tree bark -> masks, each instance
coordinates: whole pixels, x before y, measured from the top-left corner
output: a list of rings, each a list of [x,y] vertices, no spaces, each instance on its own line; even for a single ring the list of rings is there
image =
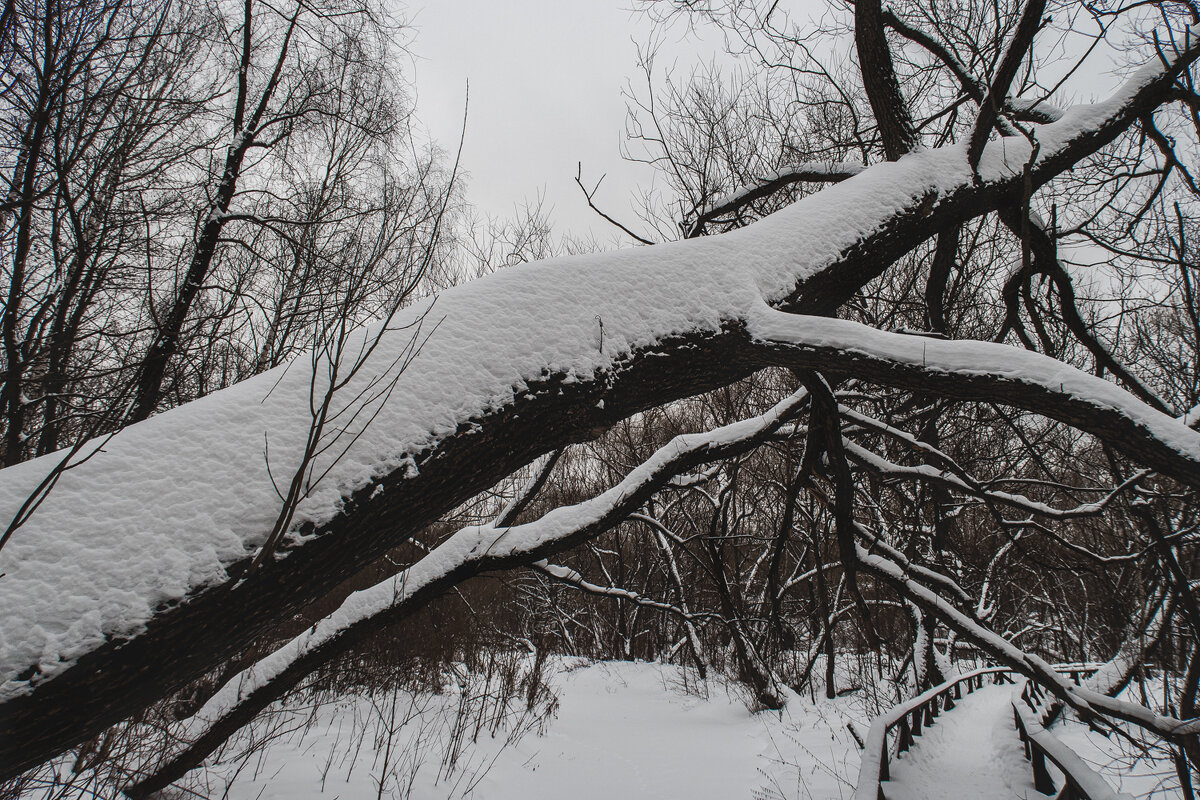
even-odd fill
[[[415,473],[399,468],[348,497],[338,516],[313,531],[283,559],[266,561],[248,580],[237,581],[249,560],[229,565],[227,583],[200,589],[173,606],[157,609],[142,632],[124,641],[107,641],[50,678],[31,683],[27,693],[0,703],[0,778],[12,776],[119,722],[235,655],[254,639],[267,636],[284,620],[440,516],[542,454],[593,435],[622,418],[662,403],[726,385],[766,365],[781,363],[941,394],[955,399],[1008,402],[1053,417],[1106,438],[1134,458],[1193,485],[1200,485],[1200,464],[1162,444],[1134,421],[1047,388],[992,375],[952,374],[839,348],[752,341],[744,320],[730,319],[723,324],[661,339],[654,345],[629,351],[617,367],[590,380],[565,381],[558,373],[533,382],[504,407],[486,411],[417,455]],[[915,193],[904,206],[893,210],[846,250],[797,275],[793,290],[774,300],[775,308],[808,314],[829,314],[897,258],[939,231],[1021,198],[1026,177],[1015,174],[990,182],[966,182],[934,196]],[[1200,54],[1195,46],[1155,76],[1144,76],[1125,104],[1098,127],[1083,130],[1032,166],[1030,179],[1037,187],[1109,142],[1165,96],[1176,76]],[[35,667],[14,678],[35,679]]]
[[[901,92],[887,40],[880,0],[856,0],[855,5],[855,41],[865,90],[878,126],[887,160],[896,160],[916,147],[918,139],[916,130]]]

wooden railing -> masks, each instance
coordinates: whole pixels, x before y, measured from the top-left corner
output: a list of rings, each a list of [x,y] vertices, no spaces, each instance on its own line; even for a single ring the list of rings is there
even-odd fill
[[[896,734],[896,756],[912,747],[914,737],[921,734],[923,728],[931,724],[941,711],[953,709],[956,700],[962,699],[964,686],[968,694],[981,687],[987,676],[994,683],[1014,683],[1009,669],[1001,667],[986,667],[967,672],[954,679],[934,687],[904,703],[897,705],[874,720],[864,747],[855,798],[859,800],[886,800],[881,784],[890,778],[889,735]]]
[[[1072,750],[1044,727],[1061,711],[1062,702],[1054,697],[1046,704],[1047,694],[1033,681],[1026,681],[1020,696],[1013,699],[1014,722],[1019,736],[1024,745],[1026,759],[1031,761],[1036,789],[1044,794],[1053,795],[1056,788],[1045,762],[1051,761],[1063,775],[1063,786],[1056,796],[1061,800],[1133,800],[1131,796],[1117,793],[1105,779],[1092,769]],[[1071,676],[1078,685],[1080,679],[1078,675]],[[1090,669],[1085,675],[1089,675],[1096,670]]]
[[[932,724],[941,711],[951,710],[964,694],[982,687],[986,678],[994,684],[1016,683],[1013,670],[1005,667],[985,667],[965,673],[892,708],[874,720],[865,743],[855,796],[856,800],[886,800],[882,786],[890,777],[890,757],[893,752],[889,736],[895,740],[894,756],[898,756],[909,749],[925,727]],[[1028,711],[1019,710],[1014,699],[1018,731],[1026,745],[1027,758],[1033,759],[1035,782],[1040,792],[1053,792],[1053,784],[1045,767],[1045,759],[1049,757],[1066,775],[1058,759],[1076,767],[1058,748],[1066,749],[1080,764],[1078,757],[1044,729],[1042,719],[1035,710],[1041,703],[1042,695],[1036,684],[1026,681],[1021,700],[1030,707]],[[1055,667],[1055,671],[1070,677],[1076,684],[1096,671],[1096,664],[1069,664]],[[1086,793],[1076,795],[1070,800],[1111,800],[1118,797],[1105,782],[1110,794],[1091,795]],[[1057,707],[1052,703],[1040,707],[1047,720],[1059,712],[1061,705],[1060,701]],[[1075,784],[1090,789],[1096,787],[1085,777],[1085,784]],[[1039,783],[1039,762],[1045,779]],[[1046,744],[1048,738],[1053,738],[1058,747]],[[1027,717],[1024,729],[1021,720],[1024,713]]]

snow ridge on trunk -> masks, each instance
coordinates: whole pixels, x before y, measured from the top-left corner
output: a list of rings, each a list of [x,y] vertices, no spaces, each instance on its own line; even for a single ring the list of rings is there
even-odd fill
[[[416,304],[396,317],[388,330],[361,330],[364,349],[378,336],[381,341],[359,375],[339,393],[334,419],[343,421],[339,442],[315,459],[315,481],[299,504],[289,539],[292,555],[339,517],[352,495],[391,491],[433,458],[447,441],[472,435],[480,422],[525,398],[531,385],[559,375],[563,384],[609,381],[618,368],[666,341],[699,334],[728,336],[751,322],[756,336],[770,338],[784,328],[766,305],[824,314],[884,267],[876,255],[923,240],[933,222],[943,225],[993,209],[1018,186],[1033,152],[1027,140],[1010,138],[990,143],[973,173],[960,146],[915,152],[897,161],[875,165],[745,229],[711,238],[531,264],[497,273]],[[229,568],[246,562],[262,545],[279,513],[278,475],[289,475],[301,459],[312,416],[313,368],[323,375],[323,365],[302,359],[128,428],[109,440],[89,460],[64,473],[49,498],[0,553],[0,709],[68,671],[77,660],[121,640],[134,640],[176,603],[191,608],[230,580]],[[1030,173],[1039,185],[1116,137],[1146,107],[1153,108],[1176,75],[1200,53],[1189,31],[1187,46],[1173,62],[1148,64],[1107,101],[1068,109],[1057,122],[1036,128],[1039,148]],[[1057,391],[1078,393],[1126,418],[1177,462],[1200,466],[1200,434],[1151,411],[1104,381],[1086,382],[1064,369]],[[52,455],[0,471],[0,515],[12,515],[56,461]],[[842,349],[880,344],[876,335],[818,320],[798,321],[812,336],[837,336]],[[996,358],[996,369],[1026,370],[1031,362],[993,346],[961,356]],[[886,340],[889,356],[918,365],[914,346]],[[1054,376],[1041,374],[1038,386],[1052,392]],[[396,353],[416,353],[400,372]],[[383,396],[375,388],[395,383]]]

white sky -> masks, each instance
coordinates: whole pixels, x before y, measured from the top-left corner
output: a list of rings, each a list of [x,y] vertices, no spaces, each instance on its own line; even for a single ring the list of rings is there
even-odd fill
[[[413,47],[417,60],[418,115],[445,149],[453,149],[459,137],[467,80],[470,84],[470,99],[462,162],[468,172],[468,198],[484,212],[504,216],[541,195],[560,230],[602,233],[573,181],[578,161],[584,161],[585,175],[608,173],[601,198],[628,209],[624,196],[640,180],[649,179],[649,171],[621,160],[619,147],[624,127],[625,100],[621,92],[636,63],[636,50],[631,38],[638,18],[618,7],[619,0],[500,2],[484,0],[443,0],[427,5],[413,16],[418,32]]]
[[[627,80],[638,77],[636,41],[644,41],[651,29],[647,19],[629,10],[632,0],[525,0],[505,3],[494,0],[440,0],[412,6],[406,15],[418,30],[412,48],[416,57],[417,115],[444,149],[452,150],[458,142],[466,83],[470,81],[470,102],[462,162],[469,174],[468,200],[492,216],[505,216],[541,196],[559,233],[594,234],[601,243],[611,240],[615,229],[590,210],[574,181],[578,162],[582,161],[585,184],[593,185],[602,174],[607,175],[595,202],[634,228],[630,200],[636,190],[654,181],[650,168],[622,160],[619,149],[624,136]],[[690,41],[677,47],[681,66],[710,57],[718,48],[703,50]]]
[[[637,0],[396,0],[411,3],[400,12],[417,30],[412,45],[418,116],[434,140],[451,153],[459,140],[466,86],[470,81],[470,102],[462,164],[467,173],[467,199],[487,215],[505,217],[541,197],[557,233],[594,234],[599,243],[630,242],[590,210],[574,181],[578,161],[583,163],[584,182],[591,186],[602,175],[607,175],[596,200],[601,207],[636,230],[642,229],[630,203],[638,190],[650,187],[655,177],[651,168],[622,160],[620,147],[624,137],[627,99],[622,93],[631,80],[641,89],[636,43],[647,40],[652,28],[646,17],[630,10]],[[682,25],[676,36],[662,43],[655,69],[671,66],[676,74],[688,74],[692,66],[721,56],[720,42],[715,39],[702,45],[693,38],[683,41]],[[1102,55],[1099,64],[1076,75],[1071,83],[1085,95],[1102,93],[1113,81]],[[821,16],[826,0],[789,0],[793,16]],[[1053,40],[1045,34],[1043,48]]]

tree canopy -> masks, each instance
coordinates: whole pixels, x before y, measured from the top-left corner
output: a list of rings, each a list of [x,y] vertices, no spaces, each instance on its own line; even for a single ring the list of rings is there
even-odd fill
[[[221,6],[202,19],[170,4],[18,4],[2,21],[12,77],[4,90],[10,192],[6,201],[5,420],[0,510],[11,521],[0,550],[0,761],[5,779],[46,761],[219,672],[221,678],[176,726],[171,747],[128,777],[123,790],[138,797],[177,781],[244,724],[318,670],[478,575],[522,571],[618,604],[625,655],[633,655],[631,607],[665,614],[655,640],[675,639],[704,668],[704,614],[717,620],[741,675],[764,707],[779,705],[786,658],[846,649],[908,650],[927,686],[963,642],[1033,679],[1080,713],[1138,724],[1200,767],[1197,745],[1200,353],[1192,164],[1200,128],[1193,73],[1200,50],[1197,11],[1188,2],[1102,7],[1039,3],[845,3],[815,31],[792,24],[776,4],[660,2],[649,13],[720,27],[750,70],[731,79],[710,73],[648,89],[633,112],[631,153],[660,167],[672,195],[647,201],[640,246],[518,264],[448,288],[457,169],[413,146],[403,162],[387,156],[408,137],[404,111],[389,100],[388,22],[368,8]],[[1153,649],[1186,677],[1173,712],[1112,697]],[[1129,61],[1118,87],[1098,102],[1066,102],[1059,86],[1103,44]],[[1099,652],[1050,632],[1058,618],[1093,604],[1108,615]],[[1044,659],[1081,653],[1110,663],[1095,682],[1078,688],[1049,669]],[[1075,583],[1128,594],[1106,604],[1064,596]],[[604,536],[622,543],[606,554],[586,551]],[[583,577],[590,562],[605,573],[604,585]],[[186,64],[223,64],[193,79]]]

